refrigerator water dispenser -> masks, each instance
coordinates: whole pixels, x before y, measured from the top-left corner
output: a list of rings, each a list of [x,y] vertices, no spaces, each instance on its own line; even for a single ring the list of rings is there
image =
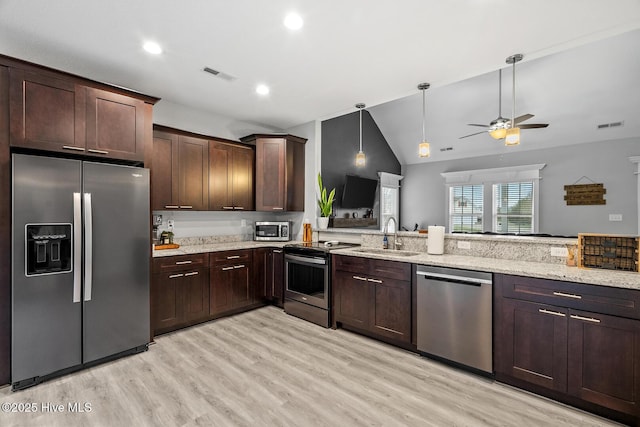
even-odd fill
[[[71,224],[27,224],[25,228],[26,249],[25,276],[31,276],[45,274],[52,274],[70,272],[72,268],[72,228]]]

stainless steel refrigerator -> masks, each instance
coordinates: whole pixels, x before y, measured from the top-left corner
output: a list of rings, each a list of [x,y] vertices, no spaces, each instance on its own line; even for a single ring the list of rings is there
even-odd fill
[[[150,336],[149,289],[150,228],[149,219],[149,172],[142,168],[69,159],[12,154],[12,382],[14,390],[27,387],[55,375],[76,369],[101,360],[147,349]]]

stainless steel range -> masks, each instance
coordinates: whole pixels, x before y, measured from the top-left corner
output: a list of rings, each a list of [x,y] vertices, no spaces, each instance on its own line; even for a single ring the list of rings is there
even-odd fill
[[[287,313],[304,319],[324,327],[329,327],[331,321],[330,312],[331,278],[331,258],[330,251],[360,245],[334,241],[320,242],[284,245],[285,269],[285,297],[284,308]]]

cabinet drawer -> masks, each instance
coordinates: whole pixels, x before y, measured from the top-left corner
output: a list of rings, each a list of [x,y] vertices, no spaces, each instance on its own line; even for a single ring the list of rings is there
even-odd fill
[[[217,266],[227,264],[235,264],[241,262],[251,262],[252,258],[252,249],[242,249],[244,250],[223,251],[210,253],[210,266]]]
[[[496,275],[498,283],[501,283],[502,291],[504,297],[544,303],[558,306],[590,311],[598,313],[615,315],[629,318],[640,319],[640,291],[636,290],[558,281],[507,275]]]
[[[162,257],[153,259],[153,273],[162,273],[172,271],[191,270],[200,267],[206,267],[208,264],[208,256],[207,252],[202,254],[184,255],[166,257]]]
[[[347,271],[359,273],[369,273],[369,259],[360,257],[347,256],[339,255],[334,255],[332,260],[335,268],[335,270]]]
[[[379,277],[409,281],[411,280],[411,264],[403,262],[372,259],[370,262],[370,274],[374,276]]]

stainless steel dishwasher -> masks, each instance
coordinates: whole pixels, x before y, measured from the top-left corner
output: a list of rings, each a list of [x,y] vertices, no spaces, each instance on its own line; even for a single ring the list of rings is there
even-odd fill
[[[417,348],[421,353],[454,362],[488,374],[493,374],[492,345],[492,273],[437,267],[417,266]]]

